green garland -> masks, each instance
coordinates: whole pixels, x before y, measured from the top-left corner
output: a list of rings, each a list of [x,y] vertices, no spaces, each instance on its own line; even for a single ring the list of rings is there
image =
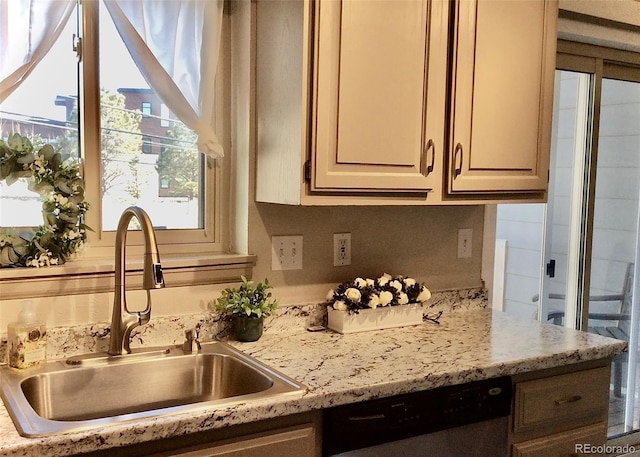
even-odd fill
[[[5,140],[0,139],[0,181],[6,180],[9,186],[21,178],[30,178],[29,189],[44,197],[42,209],[44,223],[33,231],[21,231],[0,229],[0,267],[24,266],[37,267],[61,264],[82,248],[86,241],[87,231],[91,229],[84,224],[84,217],[89,205],[84,200],[84,182],[81,176],[79,161],[70,159],[65,162],[49,143],[35,152],[31,140],[18,134],[12,134]]]

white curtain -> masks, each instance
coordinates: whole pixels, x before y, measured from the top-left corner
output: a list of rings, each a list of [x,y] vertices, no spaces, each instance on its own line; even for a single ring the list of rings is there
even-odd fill
[[[47,53],[55,42],[64,28],[76,4],[76,0],[0,0],[0,103],[6,99],[28,76]]]
[[[214,107],[214,82],[216,73],[222,22],[223,0],[103,0],[126,46],[148,84],[175,115],[198,135],[198,147],[201,152],[213,157],[223,157],[223,150],[213,129]]]

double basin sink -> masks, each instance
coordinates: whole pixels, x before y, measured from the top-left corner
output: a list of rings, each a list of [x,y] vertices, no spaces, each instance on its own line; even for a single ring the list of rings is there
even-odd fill
[[[41,368],[20,371],[5,366],[0,369],[0,394],[20,435],[29,437],[84,430],[129,421],[166,415],[183,413],[208,408],[221,408],[267,398],[301,396],[306,388],[302,385],[251,357],[222,342],[203,343],[199,353],[190,354],[177,347],[118,356],[102,354],[47,363]]]

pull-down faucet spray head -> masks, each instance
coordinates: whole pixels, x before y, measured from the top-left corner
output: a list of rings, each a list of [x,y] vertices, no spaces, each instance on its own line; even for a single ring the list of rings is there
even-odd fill
[[[115,295],[112,316],[109,354],[114,355],[126,354],[131,352],[129,344],[130,333],[135,327],[145,324],[150,321],[151,307],[151,301],[150,290],[165,287],[155,234],[150,218],[145,211],[138,207],[132,206],[124,210],[120,218],[116,233],[115,254]],[[143,277],[143,289],[147,290],[147,304],[144,311],[129,312],[126,304],[125,273],[126,236],[129,222],[135,216],[139,222],[144,236],[145,246]]]

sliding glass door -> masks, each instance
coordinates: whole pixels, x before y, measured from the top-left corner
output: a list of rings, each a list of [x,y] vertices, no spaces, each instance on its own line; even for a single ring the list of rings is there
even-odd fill
[[[505,282],[496,286],[504,290],[504,308],[506,312],[535,316],[542,321],[629,341],[629,352],[614,358],[611,381],[609,437],[640,431],[640,384],[638,366],[638,337],[640,318],[640,280],[636,286],[634,279],[640,277],[640,59],[638,54],[560,42],[554,110],[554,126],[548,203],[537,205],[497,205],[496,246],[506,245]],[[523,281],[525,271],[530,271],[528,281]]]
[[[543,270],[541,276],[539,314],[540,319],[573,328],[579,328],[579,310],[575,305],[579,300],[582,285],[579,279],[583,273],[584,266],[580,260],[584,257],[584,244],[583,237],[586,206],[584,196],[587,185],[585,174],[589,161],[590,143],[587,139],[591,121],[594,78],[591,74],[571,71],[557,70],[556,75],[554,115],[554,129],[552,159],[550,165],[550,182],[548,202],[546,206],[543,231],[544,243],[542,253],[542,262]]]
[[[586,326],[589,332],[596,333],[630,342],[629,352],[615,358],[613,362],[612,381],[613,388],[612,409],[609,426],[612,434],[623,433],[639,428],[639,410],[635,393],[640,387],[637,382],[638,338],[638,304],[640,295],[633,292],[639,256],[638,251],[640,187],[640,82],[609,78],[605,76],[624,77],[624,72],[618,72],[616,67],[605,67],[600,92],[600,108],[598,130],[596,176],[592,234],[590,287]]]

